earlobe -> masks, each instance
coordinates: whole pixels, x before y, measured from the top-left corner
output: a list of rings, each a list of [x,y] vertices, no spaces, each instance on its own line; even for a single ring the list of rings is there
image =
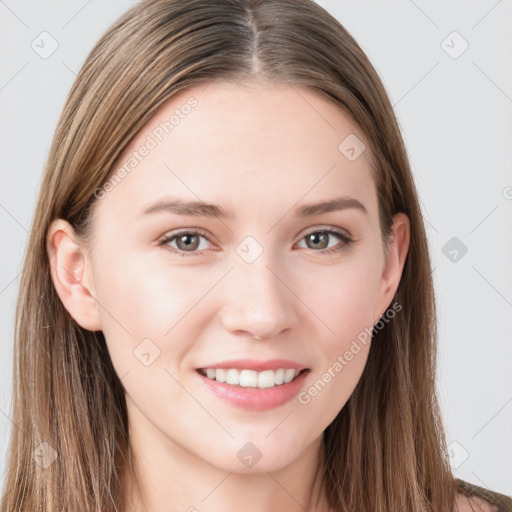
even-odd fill
[[[90,263],[87,258],[87,254],[77,242],[72,226],[66,221],[62,219],[56,219],[51,224],[47,232],[46,244],[52,280],[56,290],[64,306],[79,325],[88,330],[94,331],[101,330],[101,325],[98,302],[95,297],[94,285],[90,271]]]
[[[378,305],[377,310],[379,314],[375,321],[376,323],[389,306],[398,288],[409,247],[410,241],[410,223],[406,213],[399,213],[395,215],[392,229],[391,238],[388,248],[388,256],[385,262],[381,278],[379,290]]]

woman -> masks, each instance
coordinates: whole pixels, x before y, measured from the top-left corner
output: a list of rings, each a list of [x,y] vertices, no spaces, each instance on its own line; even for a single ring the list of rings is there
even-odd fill
[[[45,171],[25,261],[16,318],[13,422],[23,428],[13,430],[2,511],[36,510],[103,511],[235,510],[395,511],[511,510],[511,499],[455,479],[449,465],[435,387],[436,314],[428,247],[419,203],[399,128],[382,84],[363,51],[340,24],[316,4],[307,0],[145,0],[129,11],[108,30],[89,55],[72,88],[57,127]]]

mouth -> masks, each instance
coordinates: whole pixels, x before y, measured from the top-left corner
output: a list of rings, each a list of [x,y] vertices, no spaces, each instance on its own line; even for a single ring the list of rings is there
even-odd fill
[[[304,386],[311,369],[303,368],[278,368],[271,370],[258,371],[245,369],[227,368],[197,368],[196,373],[207,390],[229,405],[247,411],[260,412],[270,410],[282,406],[291,401],[300,391]]]
[[[247,369],[241,369],[231,368],[227,369],[221,368],[201,368],[196,370],[197,372],[211,380],[228,385],[236,387],[262,389],[272,388],[285,385],[298,379],[301,375],[310,371],[308,367],[301,370],[289,368],[280,368],[273,370],[258,371]]]

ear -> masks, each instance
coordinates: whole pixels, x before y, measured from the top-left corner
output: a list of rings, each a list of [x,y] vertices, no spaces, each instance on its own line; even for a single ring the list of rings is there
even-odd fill
[[[376,308],[378,315],[374,320],[375,325],[390,305],[392,300],[399,285],[402,273],[409,247],[410,239],[410,223],[406,214],[402,212],[395,215],[392,230],[390,242],[388,246],[388,254],[384,266],[379,287]]]
[[[69,223],[62,219],[55,219],[47,230],[46,244],[52,279],[57,292],[64,306],[79,325],[84,328],[91,331],[101,330],[99,304],[95,298],[94,285],[90,268],[90,263],[86,251],[77,243],[73,228]]]

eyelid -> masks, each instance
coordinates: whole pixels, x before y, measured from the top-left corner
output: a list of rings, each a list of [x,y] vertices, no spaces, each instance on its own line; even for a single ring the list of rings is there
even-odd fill
[[[301,239],[309,234],[319,231],[332,231],[342,236],[344,236],[353,240],[352,234],[346,229],[335,226],[329,225],[316,225],[310,228],[308,228],[304,231],[298,233],[303,235],[301,235]]]
[[[188,227],[190,228],[185,228],[174,230],[168,232],[158,239],[161,241],[178,236],[182,234],[196,233],[202,235],[206,238],[210,239],[210,234],[201,228],[195,227]]]

